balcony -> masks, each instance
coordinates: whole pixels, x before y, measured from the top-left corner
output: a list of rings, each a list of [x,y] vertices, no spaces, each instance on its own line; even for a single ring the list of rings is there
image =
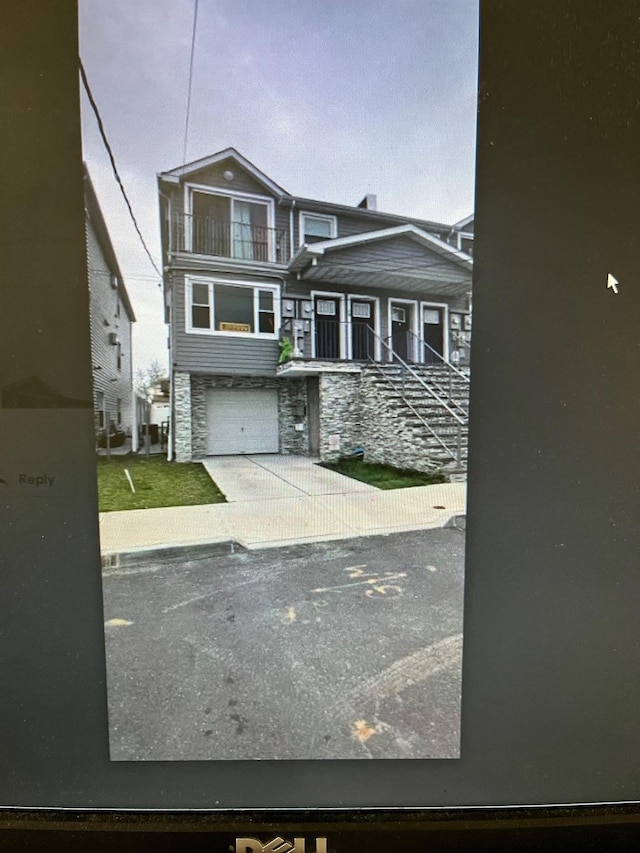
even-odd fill
[[[170,245],[172,251],[185,252],[250,262],[263,263],[286,264],[289,259],[287,234],[285,230],[230,221],[219,220],[191,215],[173,216],[170,233]]]

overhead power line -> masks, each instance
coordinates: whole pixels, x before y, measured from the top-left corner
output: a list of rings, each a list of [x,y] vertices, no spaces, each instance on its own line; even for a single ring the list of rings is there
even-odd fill
[[[159,277],[162,278],[162,274],[158,268],[147,246],[136,219],[121,178],[117,168],[114,155],[106,134],[103,122],[96,102],[90,87],[88,80],[81,58],[79,58],[79,67],[84,87],[88,98],[96,118],[101,137],[107,151],[110,161],[113,173],[119,186],[138,236],[153,268]]]
[[[191,44],[190,61],[187,99],[183,153],[182,163],[186,163],[187,157],[187,149],[191,99],[194,61],[198,6],[198,0],[194,0],[194,13],[192,37]]]

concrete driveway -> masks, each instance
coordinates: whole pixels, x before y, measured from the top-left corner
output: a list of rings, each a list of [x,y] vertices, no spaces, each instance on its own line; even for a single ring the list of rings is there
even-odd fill
[[[358,481],[317,465],[318,460],[304,456],[262,455],[211,457],[205,459],[202,464],[229,502],[256,501],[312,496],[374,492],[379,491],[375,487]]]

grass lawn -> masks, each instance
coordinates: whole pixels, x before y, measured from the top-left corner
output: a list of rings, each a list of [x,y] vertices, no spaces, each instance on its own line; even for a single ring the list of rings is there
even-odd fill
[[[324,467],[349,477],[369,484],[381,489],[393,489],[434,484],[448,482],[444,474],[430,474],[409,470],[395,468],[391,466],[368,462],[361,459],[345,458],[333,463],[322,463]]]
[[[225,502],[225,498],[211,479],[201,464],[168,462],[162,457],[141,458],[131,456],[127,457],[97,458],[99,501],[99,511],[104,512],[108,511],[205,504]],[[124,470],[129,470],[136,492],[132,492]]]

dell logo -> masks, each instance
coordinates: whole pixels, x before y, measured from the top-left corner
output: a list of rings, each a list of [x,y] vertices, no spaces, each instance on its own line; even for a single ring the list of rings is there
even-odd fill
[[[295,836],[292,843],[279,836],[264,844],[256,838],[246,837],[236,838],[236,853],[327,853],[327,841],[326,837],[317,837],[315,840],[315,851],[306,849],[305,838]]]

